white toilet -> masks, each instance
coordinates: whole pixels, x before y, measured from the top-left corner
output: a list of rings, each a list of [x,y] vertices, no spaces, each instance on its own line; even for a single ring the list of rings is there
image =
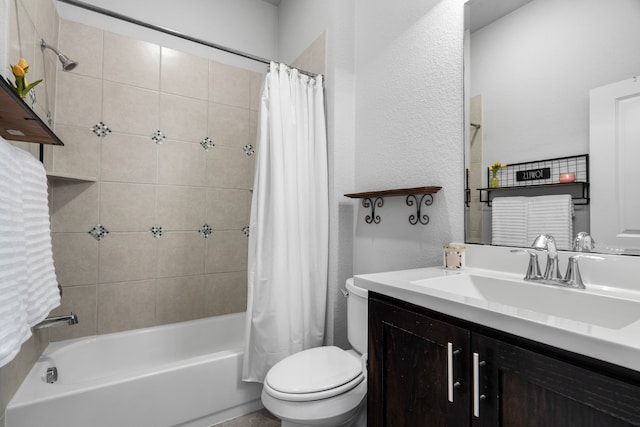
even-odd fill
[[[265,379],[261,398],[264,405],[270,412],[282,420],[282,427],[305,426],[366,426],[366,393],[367,389],[366,368],[368,306],[367,291],[355,286],[352,278],[345,281],[348,293],[347,316],[348,339],[354,350],[344,350],[334,346],[319,347],[299,352],[280,361],[269,370]]]

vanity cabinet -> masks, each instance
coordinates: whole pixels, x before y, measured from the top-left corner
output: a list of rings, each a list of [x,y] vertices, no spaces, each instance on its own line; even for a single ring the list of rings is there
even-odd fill
[[[370,292],[369,305],[368,426],[514,426],[566,426],[597,427],[640,426],[640,375],[636,372],[516,337]]]

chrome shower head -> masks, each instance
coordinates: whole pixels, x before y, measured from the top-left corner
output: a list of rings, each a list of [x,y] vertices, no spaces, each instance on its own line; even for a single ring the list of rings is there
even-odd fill
[[[62,65],[62,71],[69,71],[75,68],[78,64],[77,62],[72,60],[68,57],[62,53],[56,48],[47,44],[44,39],[41,39],[40,44],[41,50],[43,51],[47,48],[55,52],[59,59]]]

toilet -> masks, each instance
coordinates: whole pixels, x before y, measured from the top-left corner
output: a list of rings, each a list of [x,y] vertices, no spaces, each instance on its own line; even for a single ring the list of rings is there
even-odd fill
[[[261,398],[266,409],[282,420],[282,427],[307,426],[350,426],[357,427],[366,426],[366,397],[367,387],[366,368],[368,321],[368,292],[355,286],[352,277],[345,282],[348,293],[347,318],[348,340],[354,349],[346,350],[333,346],[318,347],[302,351],[287,357],[273,366],[266,375]]]

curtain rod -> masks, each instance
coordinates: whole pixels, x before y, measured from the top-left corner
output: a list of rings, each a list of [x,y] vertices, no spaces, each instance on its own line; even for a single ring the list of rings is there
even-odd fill
[[[120,20],[152,30],[157,31],[195,43],[219,50],[259,62],[269,65],[273,61],[244,52],[207,41],[187,35],[169,28],[154,25],[94,5],[75,0],[56,0],[59,2],[67,4],[104,15],[113,18]],[[316,77],[318,74],[303,70],[298,69],[299,72],[308,76]]]

